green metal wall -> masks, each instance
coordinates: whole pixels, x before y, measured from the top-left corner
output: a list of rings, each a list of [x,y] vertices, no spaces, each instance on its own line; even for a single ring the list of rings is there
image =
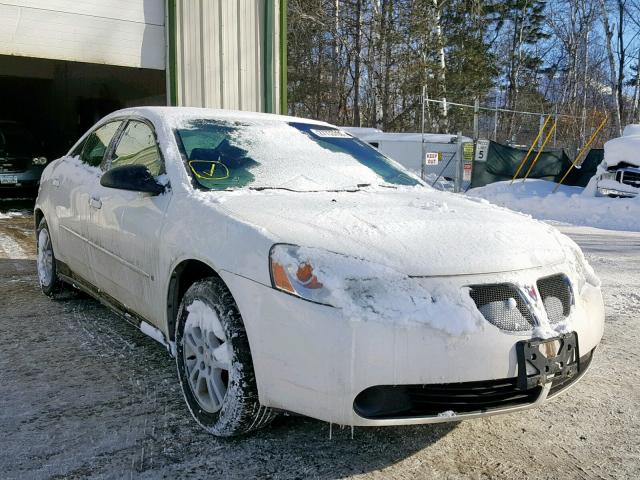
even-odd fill
[[[167,83],[169,104],[181,106],[192,106],[286,113],[286,0],[167,0]]]

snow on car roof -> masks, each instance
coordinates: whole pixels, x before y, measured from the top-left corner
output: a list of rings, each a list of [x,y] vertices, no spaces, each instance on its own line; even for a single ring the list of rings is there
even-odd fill
[[[427,143],[451,143],[456,141],[457,135],[448,134],[420,133],[405,133],[383,132],[355,132],[350,132],[365,142],[377,141],[396,142],[414,142],[421,143],[423,138]],[[472,141],[469,137],[461,136],[462,141]]]
[[[164,123],[173,126],[178,125],[185,121],[196,119],[214,119],[236,121],[252,121],[256,122],[265,121],[298,122],[326,126],[333,126],[327,123],[315,120],[284,115],[233,110],[191,107],[135,107],[123,109],[113,112],[104,118],[106,119],[128,115],[138,115],[149,119],[156,123]]]

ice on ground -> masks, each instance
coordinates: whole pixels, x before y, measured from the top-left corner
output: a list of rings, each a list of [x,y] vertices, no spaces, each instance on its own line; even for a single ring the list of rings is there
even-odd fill
[[[632,199],[601,197],[596,197],[587,189],[569,186],[561,186],[557,193],[552,192],[556,184],[549,181],[534,179],[524,181],[517,181],[512,184],[510,181],[498,182],[482,187],[472,189],[467,192],[468,196],[484,199],[492,203],[517,211],[528,214],[537,219],[581,226],[588,226],[605,229],[629,231],[640,231],[640,196]]]

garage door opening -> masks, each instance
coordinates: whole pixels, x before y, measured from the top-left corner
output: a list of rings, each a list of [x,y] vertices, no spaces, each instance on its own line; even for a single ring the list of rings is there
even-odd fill
[[[148,105],[166,105],[166,82],[164,70],[145,69],[76,62],[9,56],[0,55],[0,90],[3,100],[0,104],[0,120],[9,120],[24,123],[41,144],[42,154],[50,159],[57,158],[66,153],[76,140],[98,120],[112,111],[126,107]]]

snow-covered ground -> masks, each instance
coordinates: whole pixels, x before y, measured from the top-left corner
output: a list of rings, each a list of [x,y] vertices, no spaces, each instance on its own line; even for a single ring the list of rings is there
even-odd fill
[[[623,231],[640,231],[640,196],[632,199],[601,197],[595,197],[592,191],[578,187],[562,186],[556,194],[552,192],[556,184],[548,181],[532,179],[525,182],[517,181],[512,184],[508,181],[495,183],[482,187],[469,190],[467,195],[484,199],[494,204],[527,214],[537,219],[550,221],[563,224],[576,225]]]
[[[0,447],[0,478],[216,478],[235,479],[260,478],[282,479],[295,478],[421,479],[426,478],[640,478],[640,418],[637,404],[640,397],[640,321],[640,233],[561,226],[581,247],[602,281],[607,315],[604,340],[586,377],[566,393],[535,410],[459,423],[428,426],[355,429],[353,440],[350,429],[334,427],[331,440],[329,424],[300,417],[280,417],[271,428],[244,438],[229,440],[206,435],[193,422],[182,400],[173,361],[161,346],[112,314],[97,302],[76,293],[56,302],[41,294],[37,285],[32,217],[27,213],[0,219],[0,245],[18,244],[20,256],[0,246]]]

